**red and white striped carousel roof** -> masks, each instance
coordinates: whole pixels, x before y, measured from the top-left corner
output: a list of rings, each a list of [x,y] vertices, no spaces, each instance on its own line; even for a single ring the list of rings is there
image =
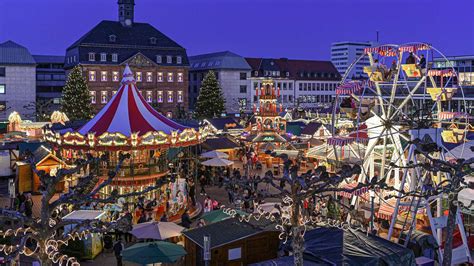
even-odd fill
[[[95,116],[79,130],[80,134],[84,135],[90,132],[95,132],[97,137],[106,132],[113,133],[120,133],[129,137],[133,133],[139,133],[139,136],[151,131],[161,131],[169,135],[173,131],[181,131],[187,128],[169,119],[156,111],[148,104],[138,90],[134,76],[128,65],[127,65],[124,70],[120,88],[108,103],[101,109],[99,113]]]

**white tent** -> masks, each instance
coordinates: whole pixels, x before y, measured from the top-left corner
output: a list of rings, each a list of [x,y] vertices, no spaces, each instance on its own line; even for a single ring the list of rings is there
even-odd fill
[[[220,158],[214,158],[200,163],[206,166],[220,167],[229,166],[235,164],[231,161],[226,159]]]
[[[227,159],[229,157],[226,153],[213,150],[201,154],[200,157],[203,158],[222,158]]]
[[[361,162],[364,157],[365,151],[365,146],[358,143],[354,142],[343,146],[331,145],[326,143],[322,145],[310,148],[307,152],[306,156],[312,158],[316,158],[322,160],[334,160],[343,161],[349,163],[357,163]]]
[[[463,203],[464,206],[466,207],[470,205],[472,200],[473,202],[474,200],[474,189],[466,188],[462,190],[461,190],[458,195],[458,200]],[[469,177],[465,177],[465,181],[468,183],[474,183],[474,177],[470,176]],[[469,211],[474,212],[474,203],[473,206],[470,206]]]
[[[185,228],[176,224],[172,222],[159,222],[154,221],[150,222],[142,223],[134,225],[131,234],[140,239],[153,239],[164,240],[173,237],[182,235],[180,234]]]
[[[445,153],[446,157],[451,158],[465,158],[463,159],[473,158],[474,156],[474,152],[472,151],[471,151],[470,147],[474,146],[474,140],[471,140],[471,141],[464,143],[461,144],[456,147]]]

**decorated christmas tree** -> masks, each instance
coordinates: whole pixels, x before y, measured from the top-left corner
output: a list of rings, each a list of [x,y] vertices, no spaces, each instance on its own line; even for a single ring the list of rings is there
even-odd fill
[[[225,112],[225,100],[222,93],[221,89],[215,75],[213,71],[209,71],[206,75],[201,85],[199,96],[198,95],[195,111],[195,115],[198,119],[211,118],[215,118],[220,117],[223,112]]]
[[[75,66],[70,72],[62,93],[61,110],[72,120],[83,120],[90,119],[93,114],[93,109],[91,105],[90,92],[85,79],[82,75],[82,71],[79,66]]]

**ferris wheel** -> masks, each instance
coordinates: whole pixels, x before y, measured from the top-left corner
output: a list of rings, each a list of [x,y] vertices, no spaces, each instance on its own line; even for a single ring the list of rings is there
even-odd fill
[[[414,143],[417,139],[436,144],[432,152],[434,157],[445,160],[463,158],[468,149],[466,145],[468,134],[474,130],[470,122],[471,117],[465,108],[466,104],[462,88],[458,82],[456,71],[441,52],[427,43],[409,43],[400,45],[390,44],[364,49],[364,53],[350,65],[336,90],[336,97],[332,114],[332,137],[328,139],[328,145],[334,146],[334,151],[340,150],[338,161],[344,162],[354,161],[346,156],[357,156],[363,171],[356,182],[369,182],[373,178],[384,179],[386,183],[400,190],[412,191],[418,189],[428,182],[438,182],[450,176],[436,176],[421,169],[401,170],[400,166],[406,166],[410,163],[422,162],[425,158],[418,157]],[[383,194],[379,199],[380,206],[389,205],[387,220],[391,220],[389,238],[397,221],[398,212],[403,209],[416,215],[420,206],[428,206],[429,202],[413,198],[403,202],[399,199],[390,203],[384,202]],[[360,69],[363,64],[363,72],[367,75],[367,79],[351,80],[348,74]],[[457,153],[453,154],[450,149],[457,145]],[[351,199],[353,205],[357,204],[358,196]],[[410,233],[416,221],[412,216]],[[434,234],[438,228],[432,228]],[[445,68],[435,68],[441,65]]]

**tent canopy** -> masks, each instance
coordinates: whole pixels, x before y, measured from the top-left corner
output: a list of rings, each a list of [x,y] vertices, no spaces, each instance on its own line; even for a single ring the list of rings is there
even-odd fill
[[[134,225],[131,234],[140,239],[153,239],[162,240],[181,235],[181,233],[185,228],[176,224],[172,222],[159,222],[153,221],[151,222],[142,223]]]
[[[203,158],[222,158],[227,159],[229,157],[226,153],[213,150],[201,154],[200,157]]]
[[[115,133],[119,133],[125,136],[130,137],[132,133],[139,133],[140,137],[148,132],[159,131],[170,134],[174,131],[180,132],[187,128],[171,120],[159,113],[148,104],[141,94],[136,85],[133,73],[127,64],[124,70],[120,88],[107,104],[100,111],[96,116],[79,129],[79,133],[85,135],[90,132],[95,132],[96,136],[101,135],[106,132]]]
[[[235,164],[231,161],[226,159],[220,158],[214,158],[200,163],[206,166],[221,167],[229,166],[233,164]]]

